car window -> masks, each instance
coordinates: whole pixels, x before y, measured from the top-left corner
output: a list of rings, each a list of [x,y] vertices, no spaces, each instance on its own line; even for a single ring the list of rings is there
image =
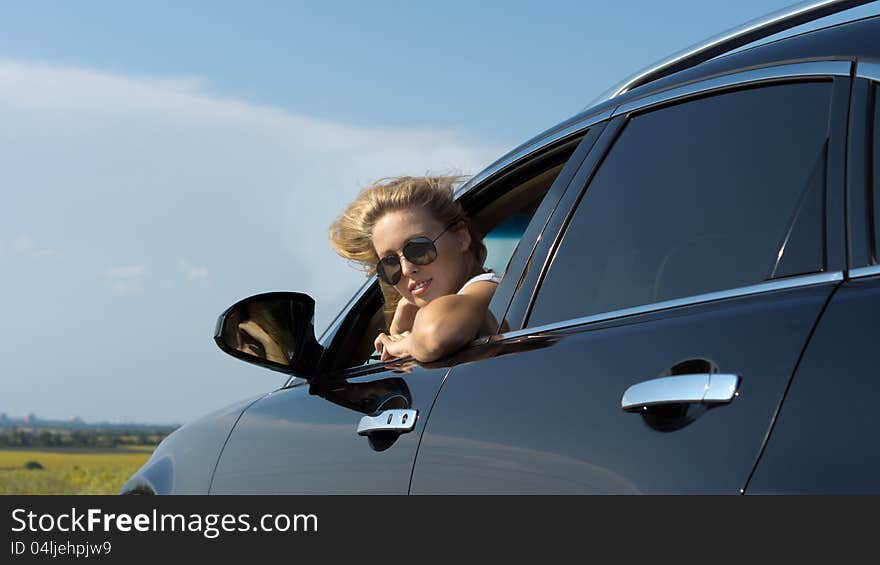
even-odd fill
[[[554,147],[552,158],[537,156],[518,166],[520,173],[512,176],[512,180],[499,182],[486,191],[477,187],[461,200],[469,215],[475,230],[480,233],[487,248],[485,267],[503,276],[510,260],[525,230],[539,205],[584,134],[567,141],[562,149]],[[396,292],[392,289],[385,290],[375,280],[369,289],[362,289],[361,297],[349,303],[348,312],[334,323],[332,329],[325,333],[322,344],[329,349],[326,355],[328,360],[325,370],[332,371],[378,362],[380,356],[374,351],[373,342],[379,332],[387,332],[392,312],[385,300],[384,292]]]
[[[831,81],[757,87],[704,97],[636,115],[629,120],[582,197],[539,290],[528,322],[532,326],[756,283],[768,279],[822,270],[824,265],[824,192]]]
[[[483,241],[487,249],[486,268],[497,273],[504,273],[511,258],[532,216],[531,214],[519,213],[508,217],[484,236]]]
[[[874,89],[873,136],[872,142],[873,162],[872,170],[873,178],[873,216],[874,238],[874,263],[880,262],[880,228],[878,228],[878,222],[880,222],[880,85],[875,84]]]

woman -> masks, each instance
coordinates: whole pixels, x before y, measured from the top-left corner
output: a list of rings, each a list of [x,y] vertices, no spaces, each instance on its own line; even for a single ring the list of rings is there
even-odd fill
[[[488,305],[500,279],[498,275],[484,270],[486,248],[471,226],[461,207],[453,198],[453,185],[459,178],[448,177],[402,177],[381,181],[364,189],[330,228],[331,245],[340,255],[361,265],[370,273],[376,272],[381,282],[387,310],[391,317],[388,334],[380,333],[374,343],[383,361],[410,356],[421,362],[430,362],[458,350],[480,334],[493,331]]]

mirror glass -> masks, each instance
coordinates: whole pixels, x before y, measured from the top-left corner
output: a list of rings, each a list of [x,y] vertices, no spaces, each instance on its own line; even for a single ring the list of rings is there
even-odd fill
[[[300,293],[278,292],[254,296],[241,301],[228,309],[219,319],[214,339],[223,350],[243,360],[274,368],[281,367],[292,370],[300,368],[316,347],[313,324],[314,302],[309,296]]]

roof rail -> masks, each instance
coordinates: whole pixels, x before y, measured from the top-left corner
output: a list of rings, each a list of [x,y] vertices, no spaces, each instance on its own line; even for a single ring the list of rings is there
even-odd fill
[[[752,20],[678,52],[640,71],[611,88],[589,105],[591,107],[611,99],[637,87],[699,64],[750,43],[814,20],[875,1],[876,0],[821,0],[819,1],[804,1]]]

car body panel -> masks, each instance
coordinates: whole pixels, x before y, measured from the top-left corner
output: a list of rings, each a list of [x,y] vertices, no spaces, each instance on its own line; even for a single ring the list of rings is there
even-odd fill
[[[614,100],[619,105],[649,94],[665,90],[672,87],[713,76],[727,74],[739,70],[783,63],[813,60],[855,60],[859,58],[880,60],[880,45],[876,40],[880,32],[880,15],[805,33],[716,58],[699,65],[673,74],[629,91]]]
[[[439,395],[424,434],[413,475],[412,494],[471,493],[738,493],[746,482],[812,327],[837,282],[730,299],[556,331],[542,331],[528,339],[545,341],[545,347],[455,367]],[[643,415],[622,411],[621,398],[628,386],[675,372],[674,367],[701,360],[713,372],[737,374],[741,377],[740,394],[728,405],[681,415],[649,410]]]
[[[828,493],[847,494],[880,492],[880,444],[877,440],[876,402],[880,395],[880,373],[877,369],[876,349],[880,339],[880,276],[846,282],[834,295],[810,343],[783,404],[765,451],[746,490],[748,494],[771,493]]]
[[[148,460],[121,488],[120,494],[205,494],[209,493],[213,472],[227,438],[241,415],[249,406],[265,395],[261,394],[232,404],[193,421],[176,430],[162,441]]]
[[[211,494],[330,494],[406,494],[420,434],[437,391],[448,369],[444,367],[430,369],[414,366],[409,373],[400,372],[378,365],[368,374],[323,384],[319,387],[299,386],[274,392],[250,406],[231,435],[218,464],[211,490]],[[408,408],[418,410],[419,416],[414,430],[401,435],[383,450],[376,449],[367,438],[357,434],[358,423],[365,414],[375,415],[385,408]],[[384,397],[392,397],[396,393],[407,400],[403,403],[382,404]]]

